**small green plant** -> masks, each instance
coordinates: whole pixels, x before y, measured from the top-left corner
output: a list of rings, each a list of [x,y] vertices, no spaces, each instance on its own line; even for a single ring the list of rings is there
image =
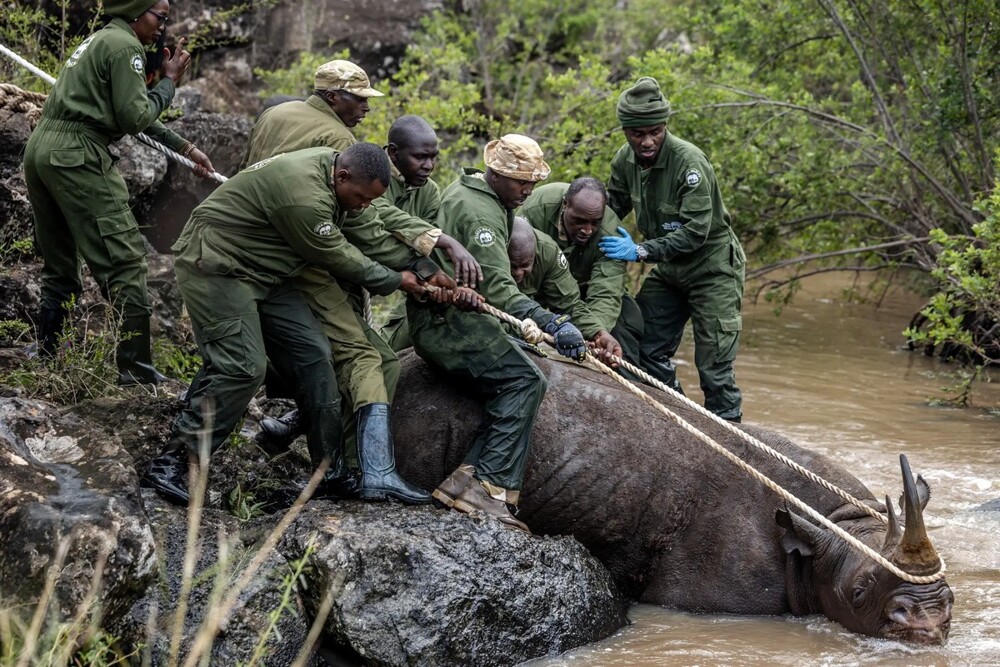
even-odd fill
[[[316,71],[320,65],[335,59],[350,59],[350,51],[346,49],[328,55],[305,52],[300,53],[298,59],[286,68],[271,70],[256,68],[253,73],[262,80],[264,85],[259,94],[264,99],[278,95],[304,96],[311,93]]]
[[[154,366],[168,377],[179,379],[189,384],[201,366],[201,359],[195,346],[186,346],[178,345],[166,338],[154,338],[152,342],[152,349]]]
[[[38,354],[28,359],[18,368],[0,373],[0,384],[22,388],[30,397],[42,397],[60,404],[74,404],[83,400],[122,395],[117,384],[118,371],[114,355],[121,338],[118,332],[122,317],[108,304],[99,304],[86,309],[74,318],[75,303],[64,304],[70,312],[59,336],[55,354],[49,357]]]
[[[253,488],[249,485],[245,487],[243,483],[238,482],[237,484],[228,495],[228,504],[230,512],[235,516],[242,521],[248,521],[264,515],[264,511],[265,503],[257,500]]]
[[[0,245],[0,263],[7,265],[13,264],[31,257],[34,255],[34,242],[32,238],[28,237],[5,244]]]
[[[30,333],[31,329],[30,325],[23,321],[19,320],[0,320],[0,346],[12,346],[20,343],[26,340]]]

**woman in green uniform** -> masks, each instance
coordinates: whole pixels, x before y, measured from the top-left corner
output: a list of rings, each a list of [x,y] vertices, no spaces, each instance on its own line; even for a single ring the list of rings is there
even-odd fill
[[[168,0],[114,0],[104,3],[105,13],[112,17],[107,26],[85,39],[69,58],[44,107],[43,114],[26,147],[24,161],[28,195],[33,209],[36,245],[42,256],[42,306],[38,329],[40,353],[53,354],[67,312],[65,306],[82,292],[80,257],[84,259],[101,290],[122,317],[121,340],[116,358],[120,384],[154,383],[162,379],[152,365],[150,349],[150,305],[146,284],[147,269],[143,242],[131,210],[125,182],[114,168],[108,145],[126,135],[144,133],[195,161],[199,175],[207,176],[213,169],[207,155],[156,120],[173,99],[175,89],[191,60],[181,40],[173,53],[166,52],[159,84],[147,90],[144,46],[157,42],[166,26],[170,7]]]

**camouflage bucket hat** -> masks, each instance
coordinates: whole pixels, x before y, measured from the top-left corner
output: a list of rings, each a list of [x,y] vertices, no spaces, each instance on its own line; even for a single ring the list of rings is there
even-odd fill
[[[371,87],[369,77],[361,67],[351,62],[344,60],[335,60],[322,64],[315,73],[314,86],[315,90],[342,90],[361,97],[377,97],[385,95]]]
[[[550,175],[551,169],[544,160],[542,150],[534,140],[526,136],[517,134],[507,134],[500,139],[489,142],[486,146],[484,152],[484,161],[487,167],[501,175],[520,180],[536,182],[546,179]]]

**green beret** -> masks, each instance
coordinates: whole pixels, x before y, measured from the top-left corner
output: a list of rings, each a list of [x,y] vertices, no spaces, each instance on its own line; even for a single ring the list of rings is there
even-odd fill
[[[616,110],[618,119],[622,128],[651,126],[665,123],[670,114],[670,105],[668,100],[664,97],[656,80],[651,77],[641,77],[633,86],[625,90],[619,98]]]
[[[104,13],[108,15],[122,18],[127,21],[131,21],[137,18],[155,5],[158,0],[109,0],[104,3]]]

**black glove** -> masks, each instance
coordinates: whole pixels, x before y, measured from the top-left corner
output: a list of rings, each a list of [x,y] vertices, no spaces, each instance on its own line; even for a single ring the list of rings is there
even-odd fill
[[[554,340],[556,349],[561,355],[580,362],[585,358],[587,350],[585,339],[580,331],[570,321],[570,315],[555,315],[544,328],[544,332],[552,336]]]

